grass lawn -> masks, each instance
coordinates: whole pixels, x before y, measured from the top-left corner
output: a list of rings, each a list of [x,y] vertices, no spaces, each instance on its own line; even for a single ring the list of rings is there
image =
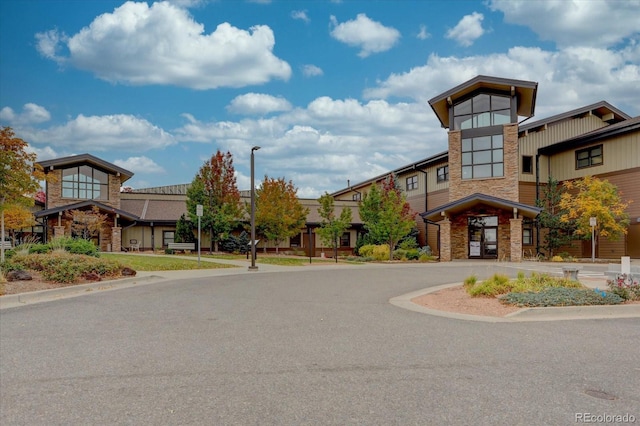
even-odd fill
[[[168,257],[142,256],[134,255],[136,256],[110,253],[101,253],[100,256],[106,259],[111,259],[116,260],[129,267],[137,271],[152,271],[175,270],[210,269],[226,268],[235,267],[232,265],[221,264],[208,261],[200,262],[200,266],[198,266],[197,258],[193,257],[174,256]]]

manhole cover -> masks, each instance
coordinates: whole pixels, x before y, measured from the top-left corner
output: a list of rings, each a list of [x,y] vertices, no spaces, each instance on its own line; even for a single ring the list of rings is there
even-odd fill
[[[607,393],[603,391],[593,390],[589,389],[585,391],[586,394],[593,397],[606,400],[615,400],[616,398],[615,396]]]

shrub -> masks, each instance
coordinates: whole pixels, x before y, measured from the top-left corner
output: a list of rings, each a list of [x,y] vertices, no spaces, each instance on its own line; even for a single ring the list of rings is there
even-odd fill
[[[98,251],[98,247],[91,241],[83,239],[75,238],[77,239],[71,239],[67,241],[64,247],[67,251],[73,254],[82,254],[95,257],[99,256]]]
[[[165,254],[173,254],[175,253],[173,249],[166,248],[164,251]]]
[[[601,291],[595,291],[591,289],[577,288],[551,287],[538,292],[524,292],[522,293],[514,292],[498,297],[503,303],[526,307],[574,306],[593,305],[606,305],[623,303],[624,299],[615,294]]]
[[[396,260],[407,260],[407,250],[399,248],[393,251],[393,259]]]
[[[483,296],[493,297],[502,294],[508,293],[511,289],[512,285],[508,276],[496,273],[490,278],[475,284],[467,288],[467,291],[472,297]]]
[[[552,257],[551,261],[554,262],[563,262],[564,260],[561,256],[557,255],[556,255]]]
[[[410,236],[400,242],[398,246],[398,248],[407,251],[409,250],[418,248],[418,244],[415,238]]]
[[[463,287],[467,290],[475,285],[477,281],[477,277],[475,275],[471,275],[465,279],[463,283]]]
[[[373,255],[373,251],[375,247],[375,245],[369,244],[365,244],[360,247],[358,251],[358,254],[363,257],[372,257]]]
[[[419,254],[419,261],[422,262],[428,262],[433,261],[436,259],[433,256],[425,254],[421,254],[420,256]]]
[[[423,255],[432,256],[432,251],[430,246],[427,245],[422,247],[419,250],[419,255],[421,256]]]
[[[375,260],[381,261],[384,260],[388,260],[390,257],[389,245],[375,245],[373,251],[372,256],[373,256]]]
[[[44,280],[65,283],[75,283],[82,275],[93,272],[103,277],[108,276],[118,276],[124,266],[118,261],[106,259],[102,259],[90,256],[56,252],[47,254],[16,255],[11,262],[25,269],[30,269],[40,271]]]
[[[406,256],[407,260],[418,260],[420,256],[419,250],[416,248],[411,249],[407,250]]]
[[[43,244],[37,243],[39,244],[34,244],[30,246],[28,250],[29,254],[40,254],[47,253],[51,251],[51,247],[47,244]]]
[[[633,301],[640,301],[640,281],[637,276],[622,274],[618,274],[615,280],[607,280],[607,284],[611,292],[626,300]]]

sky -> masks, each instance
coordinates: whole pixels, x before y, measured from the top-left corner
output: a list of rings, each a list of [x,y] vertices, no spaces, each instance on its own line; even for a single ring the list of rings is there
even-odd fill
[[[447,150],[447,131],[441,128],[428,100],[480,74],[539,82],[535,116],[529,122],[605,100],[633,117],[640,113],[640,0],[526,0],[446,1],[406,0],[385,1],[315,0],[177,0],[161,2],[58,0],[0,0],[0,126],[10,126],[41,160],[88,153],[135,173],[125,184],[135,189],[191,182],[204,162],[219,150],[232,152],[239,190],[250,189],[250,153],[255,145],[255,174],[257,186],[265,176],[293,181],[301,198],[315,198],[347,187]]]

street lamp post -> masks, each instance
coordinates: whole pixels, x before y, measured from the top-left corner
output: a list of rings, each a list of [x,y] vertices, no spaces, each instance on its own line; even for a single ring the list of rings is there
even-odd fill
[[[255,181],[254,172],[255,174],[254,165],[254,152],[260,149],[260,146],[254,146],[251,150],[251,162],[250,166],[251,170],[251,239],[250,243],[251,255],[251,265],[248,269],[254,271],[259,268],[255,265],[256,253],[256,249],[255,220]]]

